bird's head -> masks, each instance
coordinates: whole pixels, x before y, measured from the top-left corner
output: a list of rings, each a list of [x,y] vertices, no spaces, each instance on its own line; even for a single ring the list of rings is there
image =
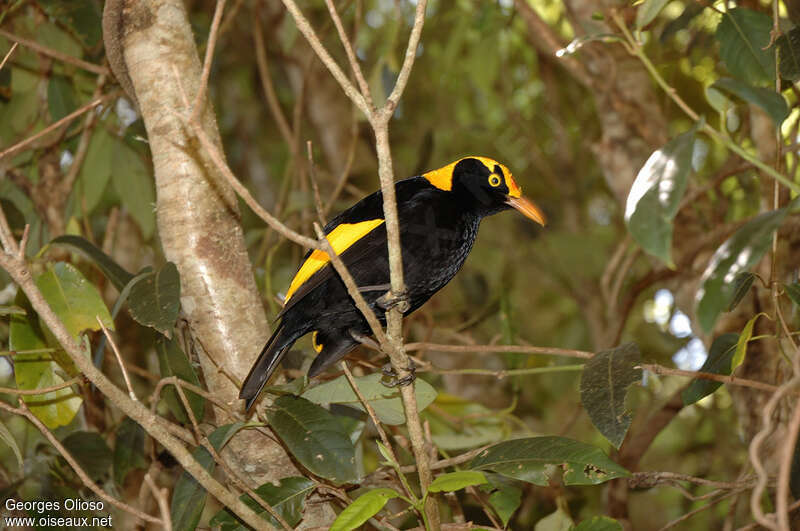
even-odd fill
[[[461,159],[439,169],[424,173],[423,176],[436,188],[452,192],[474,205],[482,215],[488,215],[510,208],[514,208],[530,219],[544,226],[546,222],[545,216],[538,206],[523,196],[520,188],[516,183],[507,167],[490,158],[475,156],[469,156]]]

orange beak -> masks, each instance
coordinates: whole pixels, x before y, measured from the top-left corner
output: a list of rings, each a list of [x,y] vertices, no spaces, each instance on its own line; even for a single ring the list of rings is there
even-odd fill
[[[513,197],[509,196],[506,200],[506,204],[512,207],[527,217],[543,226],[546,226],[546,217],[540,208],[530,200],[524,197]]]

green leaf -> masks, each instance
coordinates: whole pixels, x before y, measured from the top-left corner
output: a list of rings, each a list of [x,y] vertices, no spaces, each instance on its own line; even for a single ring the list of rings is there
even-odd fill
[[[469,401],[462,398],[444,393],[440,393],[436,400],[436,409],[430,408],[421,414],[425,421],[430,424],[433,441],[438,448],[447,451],[469,449],[500,441],[507,437],[511,430],[501,412],[494,411],[478,403]],[[453,417],[460,420],[455,425],[452,421]]]
[[[175,339],[159,336],[156,342],[156,351],[158,355],[161,377],[175,376],[182,380],[200,387],[201,385],[197,375],[188,358]],[[173,385],[165,387],[162,392],[165,401],[171,413],[182,423],[186,423],[190,420],[184,408],[182,400]],[[197,420],[202,419],[205,411],[205,399],[192,391],[184,389],[187,400]]]
[[[735,8],[726,12],[717,28],[716,38],[720,44],[720,56],[732,75],[742,80],[762,84],[771,83],[774,79],[775,74],[774,51],[771,46],[772,19],[763,13],[744,8]]]
[[[784,284],[784,288],[786,293],[795,305],[800,306],[800,282],[795,282],[791,284],[785,285]]]
[[[390,388],[382,384],[380,372],[354,378],[361,393],[370,404],[381,422],[390,425],[400,425],[405,423],[404,409],[398,388]],[[355,393],[344,375],[334,380],[319,385],[305,391],[302,397],[318,404],[344,404],[365,411]],[[417,400],[418,410],[422,411],[435,400],[437,394],[434,388],[427,382],[418,378],[414,383],[414,388]]]
[[[350,505],[343,510],[332,524],[330,531],[350,531],[359,527],[376,514],[384,507],[389,500],[400,496],[397,492],[389,488],[378,488],[369,491],[359,497]]]
[[[183,471],[173,490],[170,513],[174,531],[194,531],[200,519],[206,501],[207,493],[203,487],[187,472]],[[207,438],[218,453],[245,423],[239,422],[225,425],[218,428]],[[194,459],[212,475],[216,464],[211,454],[204,447],[196,447],[192,453]]]
[[[32,412],[50,429],[69,424],[73,419],[81,406],[82,400],[70,387],[42,394],[21,396]],[[17,388],[27,390],[56,386],[64,383],[63,372],[50,353],[30,353],[14,355],[14,372]],[[13,314],[10,319],[9,334],[9,349],[17,351],[48,349],[43,332],[37,319],[33,318],[34,313],[23,293],[18,293],[16,303],[27,310],[27,316]]]
[[[777,44],[779,52],[779,71],[782,78],[792,81],[796,81],[800,79],[800,28],[794,27],[786,33],[781,35],[777,40]]]
[[[703,330],[707,333],[711,332],[718,316],[726,307],[732,298],[735,287],[733,281],[738,273],[748,270],[759,261],[770,247],[772,234],[781,224],[788,211],[787,207],[763,213],[753,218],[741,227],[715,252],[701,278],[701,286],[696,295],[696,315]]]
[[[43,0],[38,3],[48,15],[58,20],[80,39],[86,48],[92,48],[99,42],[101,35],[101,14],[97,2],[82,0]]]
[[[509,521],[521,504],[522,489],[511,485],[505,485],[491,494],[488,501],[502,521],[504,527],[508,525]]]
[[[95,264],[114,285],[118,291],[121,291],[125,286],[134,276],[115,262],[113,259],[89,241],[82,237],[73,235],[62,235],[52,240],[49,244],[61,244],[70,246],[79,250],[95,263]]]
[[[271,428],[281,439],[297,460],[311,472],[339,484],[355,482],[359,479],[356,469],[355,448],[344,428],[331,413],[318,405],[304,398],[285,395],[278,398],[266,412]]]
[[[731,373],[742,364],[746,355],[748,342],[752,339],[754,324],[760,316],[767,314],[759,313],[752,317],[746,324],[738,338],[736,348],[731,363]]]
[[[573,522],[569,515],[559,506],[554,512],[538,521],[534,527],[534,531],[570,531],[573,526]]]
[[[113,154],[114,169],[112,173],[112,183],[123,204],[129,211],[141,230],[144,239],[149,240],[155,230],[155,215],[154,208],[155,200],[154,183],[150,172],[139,155],[123,142],[117,142]]]
[[[730,78],[721,78],[712,85],[713,88],[727,92],[762,108],[770,117],[778,128],[789,115],[789,109],[784,97],[773,90],[761,87],[755,87],[745,82]]]
[[[78,175],[73,191],[78,205],[74,210],[80,213],[90,214],[100,201],[106,188],[112,173],[112,153],[119,141],[108,133],[102,123],[95,128],[90,141],[87,153]]]
[[[738,340],[738,334],[727,333],[720,336],[715,339],[710,347],[708,357],[699,371],[709,373],[725,375],[730,375],[732,371],[731,364]],[[691,383],[681,394],[684,405],[690,405],[711,394],[717,390],[722,384],[721,382],[701,379],[695,379]]]
[[[748,271],[744,272],[741,272],[737,274],[733,281],[733,288],[730,302],[726,311],[729,312],[733,311],[738,305],[750,289],[755,278],[755,274]]]
[[[113,468],[115,482],[118,486],[122,486],[127,475],[132,469],[147,469],[148,465],[148,461],[145,454],[144,446],[146,434],[142,426],[130,418],[125,417],[117,429],[114,449]]]
[[[0,423],[0,439],[11,449],[15,456],[21,472],[23,470],[24,466],[23,458],[19,447],[11,432],[1,420]]]
[[[643,249],[668,265],[674,267],[671,255],[673,228],[673,221],[687,186],[689,174],[692,168],[692,155],[696,128],[680,135],[652,154],[639,172],[632,186],[626,203],[625,218],[628,229],[632,236]]]
[[[63,445],[82,467],[89,477],[96,481],[100,480],[107,474],[113,459],[113,455],[111,450],[105,440],[99,433],[91,431],[79,431],[69,434],[62,442]]]
[[[581,401],[595,427],[617,448],[621,445],[632,419],[625,407],[625,400],[628,388],[633,384],[641,381],[641,369],[633,368],[640,363],[640,353],[636,344],[630,343],[616,348],[596,353],[585,365],[582,373],[580,387]]]
[[[106,327],[113,330],[114,324],[109,312],[99,292],[95,286],[89,283],[79,270],[70,264],[63,262],[59,262],[53,265],[49,264],[47,270],[36,278],[36,284],[52,309],[63,323],[70,334],[77,339],[80,334],[87,330],[101,330],[100,325],[97,320],[97,315]]]
[[[564,437],[546,436],[512,440],[496,444],[484,450],[469,463],[468,468],[476,470],[492,470],[502,475],[542,486],[548,485],[549,480],[559,468],[563,468],[564,485],[594,485],[620,477],[628,476],[629,472],[609,459],[607,455],[597,447]]]
[[[57,121],[72,112],[77,108],[74,89],[69,79],[63,76],[55,75],[50,78],[48,85],[48,103],[50,115],[53,121]]]
[[[306,498],[316,487],[315,482],[303,477],[288,477],[280,480],[277,486],[268,482],[254,490],[264,501],[280,514],[283,519],[291,526],[296,526],[302,518],[305,507]],[[251,529],[232,514],[228,509],[223,509],[214,516],[209,523],[210,527],[220,526],[221,531],[246,531]],[[271,526],[279,527],[279,523],[254,500],[246,494],[239,498],[248,506],[269,522]]]
[[[669,0],[646,0],[638,6],[636,14],[636,27],[638,30],[642,30],[654,20],[662,10]]]
[[[622,525],[617,521],[607,516],[595,516],[591,518],[580,522],[572,531],[622,531],[623,529]]]
[[[482,472],[470,470],[459,471],[448,473],[437,476],[428,488],[428,492],[454,492],[470,486],[475,486],[487,483],[487,479]]]
[[[167,337],[171,337],[173,328],[177,319],[180,307],[180,282],[178,270],[174,263],[168,261],[160,270],[144,277],[135,284],[131,289],[128,301],[131,316],[142,325],[152,327]]]

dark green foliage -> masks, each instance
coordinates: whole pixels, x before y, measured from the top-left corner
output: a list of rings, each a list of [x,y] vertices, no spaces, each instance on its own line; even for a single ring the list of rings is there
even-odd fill
[[[278,486],[267,483],[254,490],[271,507],[277,511],[290,526],[296,526],[300,521],[304,512],[306,499],[316,486],[314,482],[304,477],[288,477],[280,480]],[[223,509],[214,516],[209,523],[212,526],[220,526],[221,531],[243,531],[250,529],[234,516],[229,510]],[[240,499],[248,506],[265,518],[272,526],[279,527],[279,523],[255,501],[247,495],[243,495]]]
[[[716,374],[727,375],[731,373],[732,367],[732,363],[739,337],[738,334],[729,333],[721,335],[714,340],[709,351],[708,357],[699,371]],[[681,394],[684,404],[688,405],[692,404],[717,390],[722,384],[713,380],[695,379]]]

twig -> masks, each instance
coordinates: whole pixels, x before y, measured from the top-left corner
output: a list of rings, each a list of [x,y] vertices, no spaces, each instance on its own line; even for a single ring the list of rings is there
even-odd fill
[[[135,394],[126,368],[121,355],[116,344],[107,328],[98,315],[97,314],[96,319],[110,344],[119,364],[125,382],[128,389],[130,398],[135,401],[139,401]]]
[[[70,64],[99,75],[109,75],[108,69],[104,67],[78,59],[53,49],[40,44],[36,42],[16,35],[3,29],[0,29],[0,35],[44,55],[46,55],[63,62]]]
[[[634,472],[632,477],[627,480],[631,488],[650,488],[662,483],[673,483],[683,481],[699,485],[711,487],[716,489],[731,490],[742,490],[748,488],[753,484],[752,480],[732,482],[725,482],[710,480],[703,478],[684,474],[662,471],[650,471],[646,472]]]
[[[161,489],[158,487],[148,471],[144,477],[144,482],[148,487],[157,503],[161,517],[164,529],[168,531],[171,531],[172,525],[168,500],[168,488]]]
[[[55,436],[28,408],[24,401],[19,397],[19,407],[15,408],[9,405],[4,402],[0,401],[0,409],[16,415],[23,416],[37,428],[42,434],[56,449],[72,468],[81,481],[93,492],[101,499],[116,507],[141,519],[152,523],[161,524],[161,520],[145,513],[109,495],[92,480],[70,453]]]
[[[106,101],[110,97],[108,95],[94,100],[76,110],[35,134],[6,149],[0,153],[0,161],[20,151],[39,139],[64,125],[68,124],[81,115]]]
[[[23,389],[0,387],[0,393],[4,394],[21,395],[29,396],[45,394],[63,389],[79,383],[84,379],[80,376],[77,376],[60,384],[52,386],[33,389]]]
[[[780,387],[773,385],[758,381],[731,376],[697,371],[689,371],[665,367],[654,364],[639,364],[641,368],[660,375],[673,375],[715,381],[728,384],[756,389],[767,392],[776,392]]]
[[[754,523],[738,528],[737,531],[753,531],[759,528],[760,524]],[[788,508],[788,512],[790,513],[800,508],[800,500],[796,500],[795,502],[791,504]],[[773,515],[767,515],[771,517]]]
[[[208,81],[220,24],[226,0],[217,0],[209,35],[203,66],[199,89],[197,93],[191,113],[190,121],[197,121],[200,115],[201,110],[205,104]]]
[[[332,0],[325,0],[327,6],[331,17],[337,30],[341,42],[345,50],[350,65],[359,87],[360,92],[365,100],[367,106],[372,110],[374,106],[369,86],[365,79],[361,68],[353,49],[352,45]]]
[[[309,178],[312,186],[313,193],[316,212],[321,226],[325,226],[327,223],[325,218],[325,214],[316,177],[316,170],[313,157],[312,141],[308,140],[307,143],[308,171]]]
[[[583,370],[584,364],[575,364],[573,365],[562,365],[517,369],[495,370],[474,368],[456,369],[443,369],[432,366],[417,370],[417,372],[428,372],[436,374],[462,374],[492,376],[499,380],[509,377],[515,376],[541,374],[556,372],[579,371]]]
[[[439,470],[467,462],[472,460],[476,456],[492,445],[486,445],[481,447],[459,455],[454,457],[436,461],[430,465],[431,470]],[[416,465],[407,465],[400,468],[401,471],[407,473],[415,472],[417,468]]]
[[[666,531],[687,520],[693,516],[712,507],[720,502],[733,496],[738,495],[740,491],[736,490],[728,493],[715,499],[707,504],[699,508],[689,512],[663,526],[659,531]]]
[[[151,410],[154,410],[157,405],[162,391],[165,386],[170,385],[177,387],[181,387],[203,397],[221,408],[233,418],[237,416],[229,406],[229,405],[211,393],[189,382],[182,380],[176,376],[164,377],[158,381],[150,399],[151,405]]]
[[[286,144],[291,150],[295,145],[293,138],[294,136],[282,111],[269,72],[263,32],[258,14],[258,4],[257,2],[255,15],[252,21],[252,25],[255,43],[256,61],[259,75],[266,100],[271,113]]]
[[[13,44],[0,63],[0,71],[3,68],[18,46],[19,44],[18,42],[14,42]]]
[[[59,185],[65,197],[70,193],[87,154],[92,131],[98,115],[92,112],[87,114],[83,124],[83,129],[71,164],[63,180]],[[100,75],[97,79],[95,89],[92,98],[97,99],[101,97],[103,87],[107,79],[107,75]]]
[[[412,351],[431,350],[441,352],[487,353],[509,353],[553,355],[576,358],[587,359],[593,357],[594,353],[586,351],[546,347],[541,347],[522,345],[458,345],[442,344],[423,342],[416,342],[405,345],[406,351]]]

